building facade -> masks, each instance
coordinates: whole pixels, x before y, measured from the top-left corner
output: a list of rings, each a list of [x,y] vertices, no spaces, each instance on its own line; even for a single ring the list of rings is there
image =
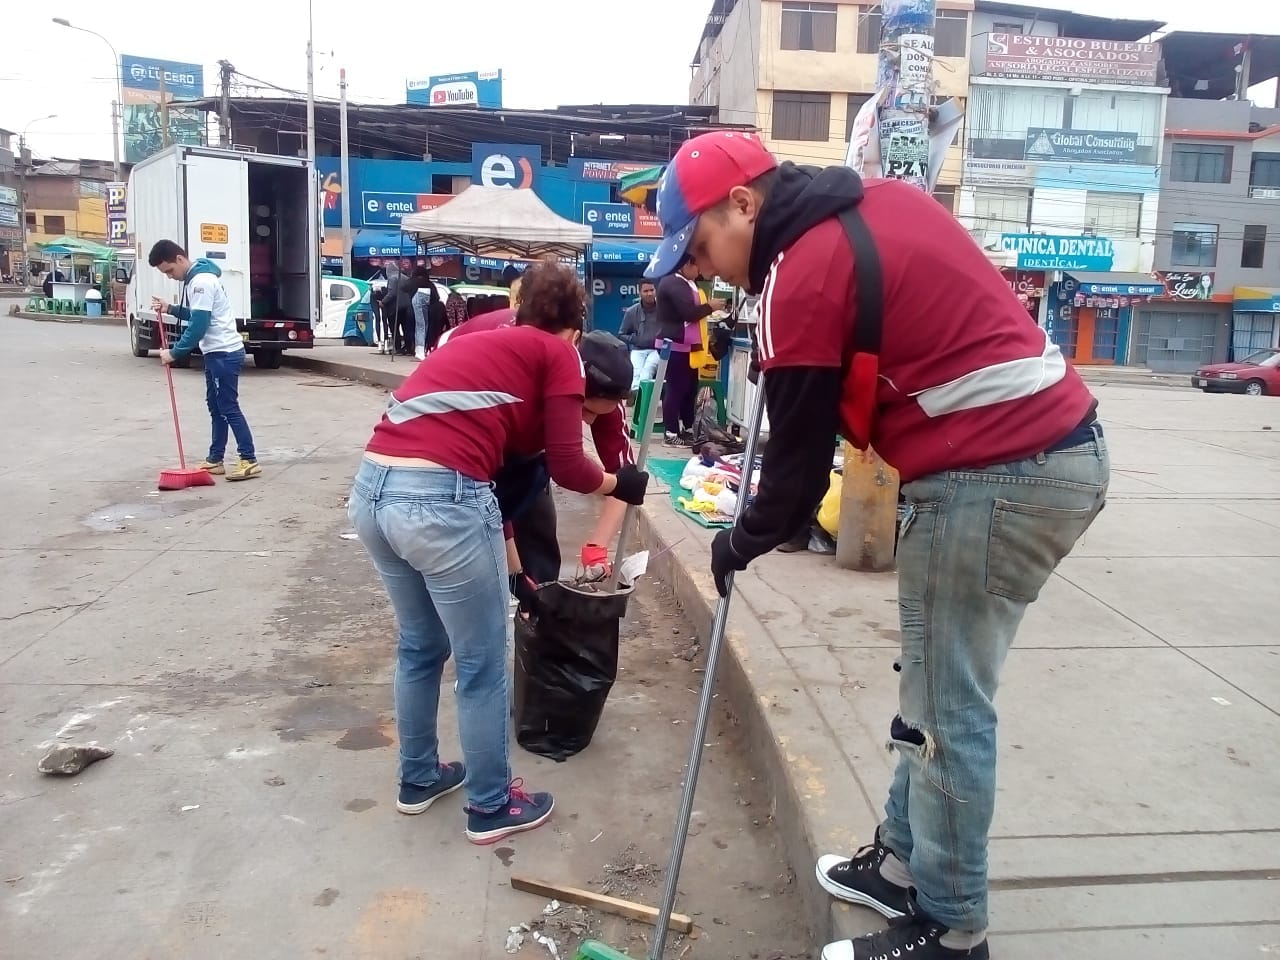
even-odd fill
[[[714,0],[694,58],[689,102],[716,108],[721,122],[754,125],[776,156],[800,163],[827,165],[844,162],[854,118],[863,104],[875,93],[881,21],[878,4],[868,2],[795,0]],[[937,0],[933,78],[938,99],[967,98],[972,0]],[[935,195],[952,211],[960,176],[960,144],[955,145],[941,170]]]
[[[1188,372],[1205,363],[1239,359],[1258,349],[1280,346],[1280,109],[1255,107],[1247,100],[1215,100],[1172,98],[1168,103],[1159,211],[1154,262],[1157,275],[1166,282],[1167,296],[1141,306],[1135,323],[1130,362],[1162,372]]]
[[[114,179],[113,167],[108,162],[52,160],[35,163],[26,175],[26,215],[28,244],[43,243],[65,235],[104,243],[107,238],[106,213],[106,184]]]
[[[1074,363],[1124,363],[1134,307],[1163,289],[1151,275],[1156,245],[1166,94],[1158,46],[1134,41],[1156,29],[1157,23],[1116,21],[978,0],[974,14],[969,109],[964,135],[963,181],[956,215],[1025,299],[1030,310]]]

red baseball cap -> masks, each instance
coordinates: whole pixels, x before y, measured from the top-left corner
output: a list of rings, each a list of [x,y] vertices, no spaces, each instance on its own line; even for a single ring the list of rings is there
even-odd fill
[[[683,260],[697,224],[698,216],[725,200],[734,187],[745,185],[777,167],[777,161],[755,133],[739,131],[715,131],[690,139],[682,145],[664,173],[657,190],[657,215],[663,230],[663,238],[645,273],[645,277],[656,278],[674,272]]]

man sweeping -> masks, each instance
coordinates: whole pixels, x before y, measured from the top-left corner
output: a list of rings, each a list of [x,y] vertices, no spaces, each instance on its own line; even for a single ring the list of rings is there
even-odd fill
[[[212,425],[212,438],[208,455],[199,468],[233,481],[247,480],[261,474],[250,429],[238,401],[238,383],[246,354],[227,295],[219,280],[222,271],[208,259],[190,260],[185,250],[173,240],[157,241],[150,250],[148,262],[167,277],[182,284],[181,304],[170,304],[157,297],[152,300],[152,308],[187,322],[181,338],[168,349],[161,351],[161,361],[166,364],[188,357],[199,346],[203,360],[206,384],[206,398]],[[238,464],[228,471],[223,462],[229,432],[235,435],[239,457]]]
[[[1093,396],[960,224],[933,198],[901,180],[861,180],[851,169],[780,165],[752,134],[715,132],[688,140],[668,167],[657,194],[664,236],[649,272],[667,274],[692,259],[697,270],[760,294],[759,345],[771,433],[755,498],[732,529],[716,535],[710,565],[720,593],[727,592],[726,576],[784,542],[810,514],[827,487],[835,435],[877,452],[900,472],[906,504],[897,553],[901,645],[898,713],[889,727],[889,743],[900,759],[875,839],[852,856],[826,855],[816,863],[817,881],[831,896],[878,911],[892,923],[887,931],[827,945],[822,960],[911,957],[915,960],[986,960],[988,915],[987,844],[996,796],[996,692],[1002,667],[1026,609],[1104,505],[1109,476],[1108,452]]]

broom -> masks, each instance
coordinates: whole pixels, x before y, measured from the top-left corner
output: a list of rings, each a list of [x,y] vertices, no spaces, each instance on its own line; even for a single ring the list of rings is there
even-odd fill
[[[205,470],[187,467],[181,436],[171,365],[162,363],[167,380],[180,464],[179,468],[161,470],[157,485],[159,490],[177,490],[215,484],[213,476]],[[161,350],[168,350],[163,311],[158,311],[156,321],[160,332]]]

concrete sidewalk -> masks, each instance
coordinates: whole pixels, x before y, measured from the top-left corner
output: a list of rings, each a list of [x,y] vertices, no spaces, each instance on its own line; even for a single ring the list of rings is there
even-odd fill
[[[1115,462],[1110,505],[1031,609],[1005,672],[1001,708],[1001,783],[991,850],[993,952],[1003,960],[1082,957],[1243,958],[1280,950],[1280,650],[1274,626],[1280,619],[1280,437],[1280,401],[1101,385],[1095,386]],[[819,852],[851,852],[872,838],[894,761],[883,747],[896,703],[896,676],[890,668],[899,643],[894,575],[863,575],[840,570],[827,558],[803,554],[766,556],[738,578],[720,686],[772,787],[774,806],[818,939],[876,929],[876,915],[829,901],[811,879],[811,863]],[[653,547],[676,546],[654,563],[704,637],[716,600],[708,571],[710,533],[671,512],[666,497],[655,496],[642,514],[641,539]],[[415,365],[357,348],[325,347],[286,356],[289,363],[393,388]]]
[[[285,353],[285,362],[290,365],[329,375],[365,382],[392,389],[413,369],[417,362],[410,357],[388,357],[377,354],[371,346],[350,347],[331,342],[323,342],[309,350],[299,350]],[[1189,377],[1183,374],[1163,374],[1139,367],[1084,366],[1077,368],[1085,380],[1093,384],[1146,387],[1166,387],[1190,390]]]

